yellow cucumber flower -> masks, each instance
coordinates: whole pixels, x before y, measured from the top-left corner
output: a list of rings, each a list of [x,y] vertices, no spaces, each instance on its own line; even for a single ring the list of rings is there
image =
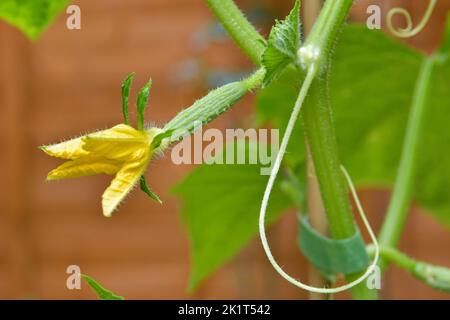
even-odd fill
[[[100,131],[60,143],[41,147],[44,152],[51,156],[69,160],[49,173],[46,179],[55,180],[73,178],[92,175],[101,173],[115,176],[111,184],[105,191],[102,197],[103,214],[109,217],[140,179],[140,189],[157,202],[162,203],[160,199],[149,187],[144,175],[144,171],[155,153],[162,153],[174,143],[178,142],[201,126],[208,123],[229,109],[249,91],[259,86],[262,82],[266,72],[264,69],[260,69],[248,78],[225,85],[214,90],[188,108],[182,111],[167,123],[163,129],[156,128],[144,129],[144,113],[147,107],[152,83],[151,79],[145,84],[139,92],[136,99],[137,115],[137,130],[129,125],[130,121],[128,112],[130,90],[135,74],[131,73],[123,80],[121,88],[122,94],[122,109],[124,124],[120,124],[110,129]]]
[[[153,139],[163,131],[158,128],[152,128],[148,130],[137,130],[127,124],[120,124],[109,129],[97,132],[56,144],[40,147],[44,152],[51,156],[68,160],[48,174],[47,180],[56,180],[74,178],[99,174],[115,175],[115,177],[103,194],[102,199],[103,215],[109,217],[142,177],[155,151],[152,147]]]

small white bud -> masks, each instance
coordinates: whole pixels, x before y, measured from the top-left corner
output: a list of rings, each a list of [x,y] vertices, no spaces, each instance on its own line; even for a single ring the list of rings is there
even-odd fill
[[[303,68],[305,68],[319,59],[320,55],[320,50],[316,47],[312,45],[308,45],[308,46],[301,47],[298,52],[299,61]]]

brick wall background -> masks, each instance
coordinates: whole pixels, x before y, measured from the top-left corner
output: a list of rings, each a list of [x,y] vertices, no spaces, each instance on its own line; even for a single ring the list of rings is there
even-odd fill
[[[121,122],[120,81],[131,71],[137,71],[136,85],[142,85],[149,75],[154,81],[150,106],[146,117],[160,125],[208,91],[203,80],[209,72],[222,69],[238,72],[252,67],[230,41],[214,41],[206,50],[199,50],[199,35],[213,19],[202,0],[76,0],[82,11],[82,31],[70,31],[65,28],[65,14],[59,17],[39,41],[33,43],[24,38],[18,31],[2,22],[0,26],[0,115],[2,122],[0,133],[0,298],[34,298],[51,299],[96,298],[89,289],[70,291],[65,287],[67,265],[78,264],[84,273],[91,275],[112,290],[129,298],[281,298],[298,299],[307,298],[307,294],[283,282],[269,266],[257,241],[253,241],[239,256],[219,271],[193,295],[188,295],[185,289],[189,272],[189,251],[186,234],[177,213],[181,203],[168,192],[192,167],[172,165],[169,157],[159,160],[150,167],[151,186],[166,200],[162,207],[149,200],[143,193],[135,192],[113,219],[102,218],[99,198],[111,177],[102,176],[52,183],[44,183],[46,173],[60,162],[41,153],[36,147]],[[448,251],[450,233],[424,213],[414,209],[409,218],[402,241],[402,248],[412,256],[436,263],[450,265]],[[288,270],[297,270],[298,277],[307,278],[307,265],[294,243],[297,231],[294,214],[288,214],[271,229],[271,239],[276,256]],[[399,269],[392,268],[385,278],[383,294],[385,298],[448,298],[448,296],[429,289]],[[443,23],[450,1],[441,0],[432,20],[424,31],[410,42],[429,51],[435,48],[442,34]],[[419,19],[428,1],[409,1],[359,0],[352,13],[352,20],[363,20],[368,3],[379,3],[384,10],[394,5],[402,5]],[[386,191],[364,190],[361,194],[372,220],[381,222],[389,195]],[[214,122],[215,127],[245,125],[245,117],[253,111],[251,96],[237,105],[234,110]],[[273,10],[275,16],[284,16],[292,1],[253,1],[240,2],[245,8],[254,5]],[[183,80],[179,74],[187,65],[200,71]]]

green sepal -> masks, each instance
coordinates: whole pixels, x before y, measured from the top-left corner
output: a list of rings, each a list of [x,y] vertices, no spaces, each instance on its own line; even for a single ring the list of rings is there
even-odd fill
[[[267,47],[262,56],[262,65],[266,68],[266,72],[263,85],[266,86],[272,81],[292,62],[297,62],[297,52],[301,43],[300,38],[300,1],[297,0],[294,7],[284,21],[276,21],[276,24],[272,28],[268,40]]]
[[[124,300],[125,298],[121,296],[115,294],[111,291],[106,289],[96,281],[90,277],[86,275],[81,275],[82,279],[84,279],[91,288],[97,293],[98,297],[102,300]]]
[[[128,125],[129,123],[129,97],[131,85],[135,76],[135,72],[131,73],[123,80],[121,88],[122,96],[122,110],[124,119],[124,123]]]
[[[147,106],[150,93],[150,91],[152,84],[152,80],[150,79],[143,87],[140,91],[138,95],[137,102],[137,114],[138,126],[138,130],[143,130],[144,128],[144,112]]]
[[[369,264],[369,258],[362,238],[358,230],[351,238],[337,240],[323,236],[313,229],[309,223],[307,217],[302,217],[300,220],[300,229],[298,241],[302,252],[315,267],[328,278],[333,275],[338,273],[346,275],[362,271],[366,269]]]
[[[151,198],[161,204],[162,204],[162,202],[158,195],[155,194],[150,188],[147,183],[145,176],[141,176],[140,181],[140,186],[141,190],[145,193]]]
[[[170,129],[172,130],[167,130],[161,133],[154,137],[151,145],[151,149],[155,150],[156,149],[159,147],[160,147],[162,140],[163,140],[172,136],[175,131],[174,129]]]

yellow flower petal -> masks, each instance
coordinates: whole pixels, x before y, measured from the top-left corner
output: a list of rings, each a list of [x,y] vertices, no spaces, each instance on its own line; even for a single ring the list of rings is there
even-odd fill
[[[110,185],[105,191],[102,197],[103,214],[110,217],[112,213],[140,179],[154,152],[151,148],[153,138],[163,130],[156,128],[152,128],[146,131],[140,131],[124,124],[120,124],[112,128],[90,134],[58,144],[42,147],[43,151],[52,156],[70,160],[49,173],[47,179],[54,180],[73,178],[98,174],[117,174]]]
[[[97,174],[107,174],[112,175],[117,173],[120,169],[122,163],[117,161],[92,157],[87,156],[82,158],[66,162],[50,172],[47,177],[47,180],[55,180],[75,178],[86,176],[89,176]]]
[[[84,142],[83,141],[85,136],[72,139],[56,144],[44,146],[40,147],[44,152],[51,156],[64,159],[76,159],[88,153],[83,149]],[[123,124],[119,124],[110,129],[103,130],[89,134],[88,136],[94,138],[98,137],[109,138],[137,138],[142,139],[142,133],[136,130],[130,126]]]
[[[55,157],[65,159],[75,159],[87,153],[81,148],[83,144],[81,136],[78,138],[72,139],[67,141],[56,144],[45,146],[40,147],[40,149],[49,155]]]
[[[125,161],[130,162],[139,160],[147,156],[150,151],[148,140],[146,136],[139,138],[108,138],[87,136],[83,138],[83,149],[90,154],[94,154],[108,159],[112,159],[120,161]]]
[[[101,134],[89,135],[86,136],[82,139],[84,143],[82,148],[86,151],[90,153],[110,159],[132,162],[141,160],[143,157],[147,157],[150,151],[149,147],[151,142],[152,136],[146,132],[136,130],[130,126],[124,124],[120,124],[108,130],[103,131]]]
[[[103,213],[106,217],[110,217],[112,213],[117,207],[125,198],[137,183],[144,172],[148,163],[148,159],[144,160],[146,161],[128,163],[123,166],[117,174],[110,185],[105,191],[102,196],[102,203]]]
[[[135,138],[141,138],[144,134],[144,132],[137,130],[130,126],[125,124],[119,124],[109,129],[104,130],[89,134],[86,136],[91,136],[101,138]]]

